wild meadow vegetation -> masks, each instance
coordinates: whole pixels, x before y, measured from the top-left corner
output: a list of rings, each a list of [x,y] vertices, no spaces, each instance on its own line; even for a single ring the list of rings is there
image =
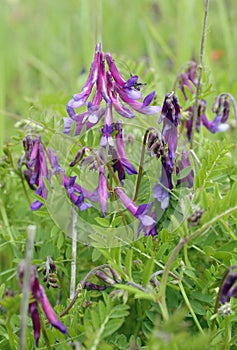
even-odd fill
[[[131,349],[166,350],[235,349],[237,345],[237,163],[236,159],[237,111],[235,99],[237,95],[236,51],[237,33],[236,21],[237,11],[235,0],[141,0],[83,0],[57,1],[2,0],[0,15],[1,36],[0,81],[0,345],[1,349],[77,349],[94,350]]]

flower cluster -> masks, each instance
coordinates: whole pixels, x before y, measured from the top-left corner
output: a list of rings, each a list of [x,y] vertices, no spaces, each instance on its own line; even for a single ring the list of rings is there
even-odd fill
[[[229,116],[230,109],[230,105],[228,96],[224,93],[217,96],[213,104],[212,109],[213,112],[217,114],[213,121],[210,121],[207,117],[206,112],[206,108],[207,104],[205,99],[201,99],[198,102],[198,107],[196,123],[195,128],[198,132],[200,129],[200,125],[203,124],[210,132],[214,133],[218,132],[223,132],[227,130],[229,126],[226,122]],[[194,95],[197,84],[196,77],[197,65],[193,60],[187,70],[180,75],[179,80],[179,89],[181,90],[186,102],[188,100],[188,96],[187,91],[193,95]],[[186,122],[187,132],[188,139],[191,140],[192,131],[193,125],[194,107],[192,106],[186,110],[189,116]]]
[[[110,53],[104,53],[101,48],[101,44],[97,44],[93,61],[91,65],[89,76],[80,93],[74,94],[72,99],[67,103],[67,112],[70,118],[64,118],[64,132],[68,134],[74,122],[75,124],[75,135],[79,135],[84,127],[86,131],[98,123],[100,119],[104,116],[104,126],[102,130],[102,135],[101,144],[103,147],[106,143],[113,146],[112,133],[114,129],[113,124],[113,115],[112,106],[118,114],[126,118],[132,118],[136,115],[133,110],[143,114],[150,115],[157,114],[160,110],[160,106],[150,106],[155,96],[154,91],[149,94],[141,101],[142,95],[140,91],[136,87],[138,76],[135,75],[126,80],[121,75]],[[75,109],[83,106],[85,110],[77,114]],[[108,69],[106,70],[105,62],[107,62]],[[91,101],[88,100],[91,95]]]
[[[38,304],[40,304],[48,320],[52,326],[56,328],[64,334],[67,334],[67,329],[65,325],[59,320],[54,311],[48,299],[43,287],[39,283],[39,282],[35,266],[31,266],[30,285],[30,290],[32,297],[29,304],[29,310],[31,317],[33,325],[35,342],[37,348],[40,336],[40,329],[41,327],[40,322],[39,309]],[[21,290],[23,287],[23,281],[25,270],[25,261],[22,261],[18,266],[18,276]]]
[[[56,156],[51,148],[46,151],[41,141],[40,137],[32,138],[28,136],[23,140],[23,144],[25,152],[21,164],[26,166],[27,169],[24,171],[24,175],[31,189],[34,190],[36,194],[42,198],[42,201],[38,200],[34,201],[31,205],[31,210],[34,211],[40,209],[43,204],[43,200],[46,200],[48,196],[48,191],[44,181],[50,182],[53,175],[60,175],[62,185],[65,189],[68,196],[73,204],[74,204],[82,211],[91,206],[91,204],[85,202],[88,192],[76,183],[76,177],[71,176],[68,178],[65,173],[63,168],[59,165],[57,156]]]
[[[160,118],[158,122],[159,123],[163,122],[163,126],[161,136],[164,142],[168,147],[168,154],[165,150],[163,146],[162,153],[158,153],[161,154],[162,171],[160,181],[160,182],[155,185],[153,189],[154,196],[161,204],[161,208],[164,209],[168,208],[170,197],[170,191],[173,187],[172,180],[172,173],[174,172],[175,158],[178,141],[178,126],[180,122],[180,107],[176,96],[173,92],[166,94],[164,101],[162,109]],[[152,141],[150,140],[149,148],[151,148]]]

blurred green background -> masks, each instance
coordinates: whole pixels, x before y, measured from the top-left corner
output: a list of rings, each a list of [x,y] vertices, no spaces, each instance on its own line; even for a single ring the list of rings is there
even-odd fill
[[[125,62],[128,67],[128,72],[133,69],[132,62],[136,63],[143,57],[152,70],[155,79],[158,98],[162,100],[163,94],[171,90],[178,70],[181,65],[193,57],[198,57],[200,46],[203,17],[204,1],[200,0],[67,0],[1,0],[0,23],[1,28],[0,83],[0,144],[9,139],[13,132],[13,125],[19,119],[29,117],[29,99],[34,99],[39,93],[50,94],[56,94],[61,93],[69,96],[78,91],[79,87],[78,78],[83,69],[88,71],[96,42],[102,41],[104,51],[109,51],[117,57],[119,62]],[[236,97],[237,83],[237,73],[235,68],[237,33],[237,28],[236,24],[237,12],[236,0],[210,0],[205,51],[205,65],[218,92],[227,90]]]

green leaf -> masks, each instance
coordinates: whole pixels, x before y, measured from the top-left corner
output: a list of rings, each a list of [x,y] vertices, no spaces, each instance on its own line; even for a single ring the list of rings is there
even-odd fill
[[[94,248],[92,252],[92,261],[94,262],[98,260],[101,256],[101,253],[98,249]]]
[[[148,259],[144,267],[143,278],[143,284],[146,288],[146,286],[150,280],[153,270],[154,266],[154,259]]]
[[[133,257],[133,251],[132,249],[128,249],[126,253],[125,261],[125,265],[126,271],[130,280],[132,280],[132,273]]]
[[[103,331],[102,337],[105,338],[115,333],[122,325],[124,321],[123,319],[112,319],[108,321],[108,322],[105,326],[104,333]]]

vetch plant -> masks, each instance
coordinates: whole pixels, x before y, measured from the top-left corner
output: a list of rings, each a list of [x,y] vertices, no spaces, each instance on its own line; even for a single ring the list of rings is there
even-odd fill
[[[36,347],[46,348],[115,349],[145,348],[149,350],[162,349],[230,349],[236,346],[236,259],[237,199],[236,131],[231,108],[237,116],[234,97],[226,92],[217,94],[210,113],[211,89],[204,66],[204,43],[208,4],[206,0],[200,59],[190,61],[178,75],[173,90],[163,95],[163,83],[167,85],[176,65],[175,49],[185,48],[185,41],[174,43],[175,32],[158,33],[154,39],[159,43],[158,58],[147,34],[146,59],[128,65],[134,73],[126,75],[119,63],[120,56],[103,51],[101,42],[96,45],[93,59],[80,72],[77,89],[72,88],[72,82],[65,79],[64,93],[48,95],[46,90],[32,103],[31,117],[37,120],[17,129],[18,134],[4,148],[4,156],[0,161],[0,226],[3,239],[0,243],[1,258],[0,315],[0,349]],[[181,1],[171,7],[168,2],[150,5],[155,18],[155,33],[167,7],[167,13],[178,10],[177,22],[183,27],[184,20],[193,7],[191,2],[183,10]],[[35,226],[35,237],[31,236],[31,250],[25,243],[25,226],[33,222]],[[55,74],[38,63],[37,68],[54,82]],[[227,80],[218,78],[222,86],[215,86],[217,91],[222,90]],[[161,65],[151,67],[155,57]],[[163,63],[162,54],[172,53]],[[16,264],[21,293],[16,281]],[[74,90],[76,93],[70,98],[67,94]],[[146,24],[152,32],[152,22]],[[75,84],[75,72],[73,68],[73,84]],[[202,7],[197,3],[195,10]],[[233,85],[230,92],[236,92]],[[219,0],[217,8],[223,3]],[[223,271],[227,268],[222,280]]]

